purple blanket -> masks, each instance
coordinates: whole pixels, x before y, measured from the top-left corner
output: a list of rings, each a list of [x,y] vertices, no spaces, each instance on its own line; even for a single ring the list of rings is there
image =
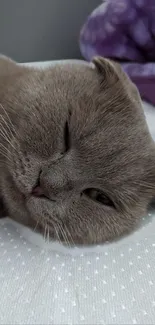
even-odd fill
[[[81,32],[80,41],[80,46],[82,54],[87,60],[91,60],[93,56],[98,55],[108,57],[115,60],[120,61],[125,71],[137,86],[141,94],[141,97],[155,105],[155,0],[108,0],[101,4],[88,18]]]

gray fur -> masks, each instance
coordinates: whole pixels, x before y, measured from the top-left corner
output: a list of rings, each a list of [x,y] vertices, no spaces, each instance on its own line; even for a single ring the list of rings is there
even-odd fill
[[[43,232],[48,229],[50,236],[72,244],[94,244],[111,240],[132,230],[140,219],[146,212],[148,204],[155,194],[155,147],[148,130],[142,109],[140,97],[136,88],[121,70],[119,65],[102,58],[94,58],[94,66],[70,64],[55,66],[44,70],[22,67],[3,56],[0,60],[0,107],[1,121],[0,144],[0,179],[1,203],[12,218],[19,222],[32,227],[37,226]],[[114,207],[102,204],[91,199],[82,192],[88,188],[101,189],[114,203]],[[32,196],[32,190],[36,184],[40,172],[40,185],[48,199]],[[64,129],[67,120],[69,127],[70,145],[69,150],[65,153],[64,142]]]

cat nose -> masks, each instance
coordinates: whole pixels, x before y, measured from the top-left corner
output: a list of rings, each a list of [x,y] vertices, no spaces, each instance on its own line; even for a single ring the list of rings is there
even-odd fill
[[[32,194],[31,192],[32,195],[37,197],[41,197],[45,196],[44,193],[43,187],[42,189],[40,185],[38,185],[36,186],[32,189]]]
[[[36,184],[33,188],[31,194],[33,195],[31,196],[40,197],[44,197],[46,196],[45,193],[44,187],[41,186],[40,181],[41,171],[38,177],[37,183]]]
[[[50,200],[55,201],[71,195],[71,194],[74,190],[73,182],[69,179],[64,174],[61,169],[53,167],[50,169],[43,169],[41,173],[39,175],[37,183],[32,190],[31,195],[35,197],[42,198],[46,198]]]
[[[42,187],[39,185],[35,186],[32,190],[32,191],[31,195],[37,198],[45,198],[50,200],[54,202],[55,200],[55,198],[54,200],[52,196],[51,198],[49,194],[48,196],[47,190]]]

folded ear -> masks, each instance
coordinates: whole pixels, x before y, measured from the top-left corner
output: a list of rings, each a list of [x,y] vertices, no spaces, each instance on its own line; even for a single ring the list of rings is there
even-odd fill
[[[92,61],[94,64],[98,72],[102,77],[103,78],[103,82],[107,82],[107,86],[111,86],[117,82],[118,80],[119,82],[119,76],[113,65],[112,61],[109,60],[102,57],[94,57]]]
[[[15,61],[14,61],[7,57],[6,56],[0,55],[0,77],[3,77],[8,76],[15,73],[18,69],[18,66]]]
[[[102,79],[103,85],[107,88],[109,88],[115,85],[119,82],[121,87],[122,91],[125,90],[125,91],[130,98],[131,99],[135,102],[141,103],[141,99],[137,88],[123,70],[120,64],[105,58],[101,57],[94,57],[92,62],[93,62],[96,68]]]

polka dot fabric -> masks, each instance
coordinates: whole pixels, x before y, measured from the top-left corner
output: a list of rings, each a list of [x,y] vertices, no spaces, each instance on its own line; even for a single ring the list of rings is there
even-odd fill
[[[0,324],[100,324],[155,324],[155,237],[154,233],[155,229],[155,216],[149,215],[147,220],[140,229],[133,234],[121,240],[116,243],[103,245],[88,249],[77,249],[76,251],[68,249],[61,250],[58,245],[48,244],[41,245],[41,236],[36,237],[32,232],[17,224],[8,219],[0,220],[0,286],[1,290],[0,301]]]

